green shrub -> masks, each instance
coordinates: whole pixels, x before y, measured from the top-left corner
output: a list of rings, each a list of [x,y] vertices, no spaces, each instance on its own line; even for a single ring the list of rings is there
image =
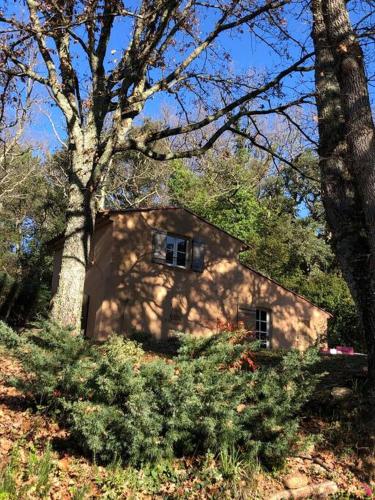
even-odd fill
[[[14,349],[18,347],[22,341],[20,335],[10,328],[7,324],[2,321],[0,321],[0,344],[4,345],[6,348],[10,349]]]
[[[21,344],[16,344],[13,350],[30,376],[17,381],[17,386],[30,394],[70,428],[73,438],[80,447],[102,461],[122,460],[134,465],[185,455],[212,453],[219,455],[224,449],[236,450],[250,461],[260,461],[269,467],[281,464],[295,443],[298,426],[297,412],[308,399],[316,383],[316,378],[308,370],[317,357],[314,351],[303,354],[290,351],[275,367],[262,367],[252,372],[248,363],[244,362],[258,346],[238,333],[224,333],[209,338],[199,339],[187,336],[181,340],[182,346],[173,362],[157,359],[151,361],[143,359],[144,352],[137,343],[114,335],[105,345],[95,346],[49,322],[41,327],[28,333]]]
[[[78,376],[73,382],[72,378],[78,367],[86,363],[93,365],[92,355],[96,352],[83,338],[73,335],[69,330],[65,330],[50,322],[45,322],[23,334],[22,342],[18,344],[14,350],[14,354],[18,357],[29,376],[25,378],[18,378],[16,386],[20,389],[32,396],[37,404],[55,407],[57,396],[63,392],[67,398],[75,398],[78,392],[79,380]]]

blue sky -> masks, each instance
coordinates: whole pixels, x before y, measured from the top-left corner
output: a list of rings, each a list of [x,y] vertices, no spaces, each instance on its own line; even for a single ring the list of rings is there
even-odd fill
[[[231,59],[229,66],[229,73],[242,75],[252,71],[256,75],[267,73],[270,77],[289,65],[295,59],[300,58],[301,52],[296,44],[280,40],[276,45],[276,51],[256,37],[247,33],[233,37],[228,34],[221,37],[219,42],[224,49],[230,53]],[[285,14],[285,26],[296,38],[302,42],[309,40],[307,44],[311,49],[311,42],[309,38],[311,27],[309,10],[300,8],[303,3],[296,1]],[[49,120],[39,111],[37,106],[34,111],[32,123],[28,134],[30,138],[43,142],[48,149],[60,148],[60,144],[55,137]],[[131,21],[127,21],[115,24],[111,40],[108,47],[107,68],[113,67],[113,59],[117,58],[128,43],[131,31]],[[313,73],[300,75],[295,73],[285,81],[284,90],[287,98],[291,99],[304,85],[306,89],[313,90]],[[159,95],[147,102],[143,115],[156,119],[160,117],[162,107],[166,105],[173,111],[176,105],[174,99],[164,93]],[[43,100],[40,107],[50,114],[59,133],[64,139],[64,121],[59,111],[50,102],[46,102],[47,93],[39,88],[39,94]],[[79,68],[80,81],[84,81],[88,67],[83,55],[83,53],[76,53],[80,55],[75,65]],[[215,17],[211,14],[201,20],[201,32],[206,32],[214,25]],[[126,5],[133,7],[140,2],[133,0]],[[275,97],[274,103],[282,102],[283,98]],[[5,0],[0,0],[0,9],[6,5]],[[170,52],[171,57],[179,57],[178,53]],[[10,4],[13,11],[20,6]],[[359,19],[359,13],[352,18]],[[371,46],[366,49],[371,54]],[[111,55],[111,50],[116,50],[115,54]],[[221,63],[217,61],[212,64]],[[187,102],[191,102],[188,97]]]

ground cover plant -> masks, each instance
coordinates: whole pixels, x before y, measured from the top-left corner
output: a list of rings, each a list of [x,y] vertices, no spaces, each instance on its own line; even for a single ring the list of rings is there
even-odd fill
[[[260,461],[251,462],[238,446],[223,447],[219,453],[203,452],[179,457],[163,458],[134,466],[117,459],[104,464],[98,455],[96,462],[92,453],[84,454],[79,436],[72,439],[72,433],[63,415],[54,410],[54,405],[39,404],[40,398],[11,386],[10,382],[23,379],[30,384],[30,374],[14,356],[14,350],[0,346],[0,498],[18,499],[22,490],[22,500],[40,498],[41,486],[47,498],[81,499],[102,498],[142,498],[159,497],[171,499],[191,498],[233,498],[268,499],[284,488],[283,479],[291,473],[304,473],[312,486],[328,480],[336,483],[339,491],[337,498],[361,498],[371,487],[373,475],[373,442],[369,433],[369,420],[360,409],[362,398],[361,386],[366,360],[362,357],[320,357],[320,361],[311,365],[309,369],[320,374],[320,380],[308,403],[297,412],[300,422],[297,446],[291,446],[283,466],[275,471],[266,469]],[[159,344],[156,352],[146,337],[138,338],[142,345],[141,364],[161,359],[174,368],[177,354]],[[285,353],[265,350],[250,353],[259,370],[279,366]],[[1,327],[2,341],[14,346],[22,337],[8,329]],[[338,384],[352,389],[350,397],[338,400],[332,397],[331,391]],[[248,368],[247,354],[240,362],[243,370]],[[194,346],[194,357],[200,354],[199,346]],[[239,368],[239,361],[230,365],[231,370]],[[237,410],[244,411],[240,405]]]
[[[20,335],[1,323],[1,341],[20,361],[27,376],[15,378],[11,383],[30,397],[36,406],[53,415],[70,430],[72,437],[81,449],[100,462],[112,462],[118,460],[137,466],[179,456],[205,455],[208,451],[216,455],[235,448],[247,462],[259,462],[269,468],[281,465],[297,441],[298,420],[297,413],[314,389],[318,376],[312,376],[308,370],[317,358],[313,350],[304,354],[292,352],[284,356],[277,367],[256,367],[248,359],[257,348],[256,342],[240,332],[224,332],[208,339],[183,338],[177,355],[172,361],[160,358],[144,360],[144,350],[135,342],[115,335],[103,345],[94,345],[51,323],[46,323]]]

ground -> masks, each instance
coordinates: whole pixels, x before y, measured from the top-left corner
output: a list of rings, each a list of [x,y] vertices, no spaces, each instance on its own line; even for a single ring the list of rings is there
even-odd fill
[[[64,499],[119,498],[229,498],[270,499],[276,493],[284,489],[283,480],[287,475],[301,473],[307,476],[310,485],[332,480],[337,484],[339,491],[334,498],[363,498],[370,493],[371,481],[375,479],[374,446],[369,429],[372,420],[365,417],[358,418],[362,403],[356,390],[364,378],[365,359],[348,357],[323,358],[317,369],[325,374],[314,399],[302,418],[301,439],[304,443],[304,451],[289,459],[284,470],[271,473],[257,470],[248,471],[241,463],[228,463],[225,470],[218,468],[214,458],[209,456],[203,459],[177,460],[172,463],[162,463],[139,471],[129,468],[124,469],[115,465],[105,468],[78,454],[66,431],[34,409],[30,408],[27,397],[8,385],[9,378],[22,372],[19,365],[6,351],[0,351],[1,376],[0,381],[0,462],[2,470],[0,474],[0,498],[41,498]],[[266,354],[257,356],[260,363],[275,362],[277,356]],[[338,386],[350,389],[345,396],[331,397]],[[155,356],[149,351],[148,356]]]

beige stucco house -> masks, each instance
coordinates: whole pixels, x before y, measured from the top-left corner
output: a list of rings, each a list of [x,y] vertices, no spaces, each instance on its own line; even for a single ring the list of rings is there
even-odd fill
[[[83,321],[86,336],[96,340],[104,340],[113,332],[128,334],[136,332],[147,332],[159,339],[166,339],[174,330],[192,334],[209,334],[216,331],[225,323],[237,324],[242,321],[248,329],[255,331],[265,347],[304,349],[315,342],[325,333],[330,315],[303,297],[289,290],[258,272],[239,263],[239,254],[248,247],[241,241],[184,208],[166,207],[102,212],[98,218],[95,231],[93,249],[85,283],[85,311]],[[52,289],[54,293],[57,288],[62,255],[62,241],[55,243],[55,258]]]

